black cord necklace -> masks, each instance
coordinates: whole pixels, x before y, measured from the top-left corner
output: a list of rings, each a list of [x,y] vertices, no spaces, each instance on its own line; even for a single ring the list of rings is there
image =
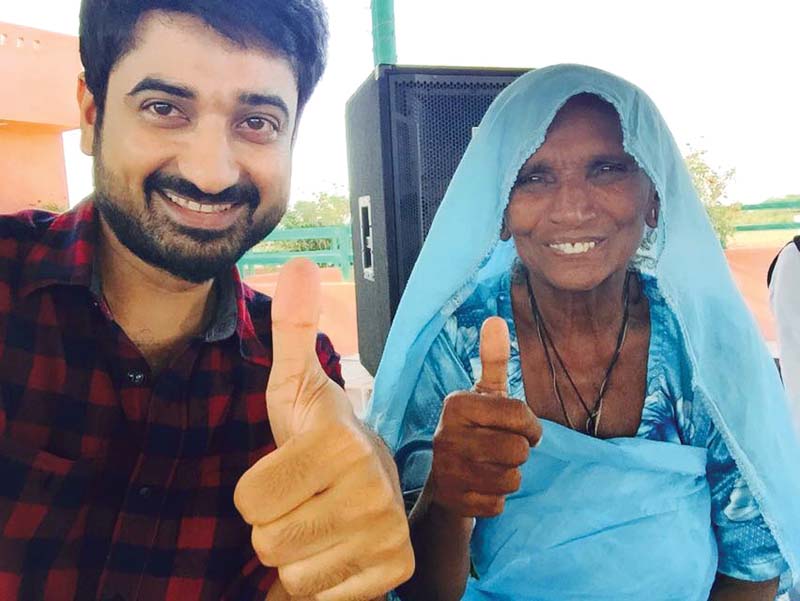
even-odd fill
[[[551,375],[554,394],[559,404],[566,422],[572,430],[578,430],[573,423],[568,413],[561,393],[555,368],[548,346],[552,349],[553,354],[571,386],[587,416],[585,427],[586,433],[596,437],[598,433],[602,415],[603,403],[612,372],[618,361],[628,331],[629,315],[629,283],[632,272],[628,271],[625,278],[623,294],[623,317],[617,337],[615,349],[600,386],[598,394],[592,407],[587,404],[570,374],[548,330],[536,303],[528,273],[526,271],[526,284],[533,317],[536,325],[538,334]]]

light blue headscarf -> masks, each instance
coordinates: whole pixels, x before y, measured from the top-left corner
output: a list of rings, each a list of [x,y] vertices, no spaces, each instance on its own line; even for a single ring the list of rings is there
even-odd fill
[[[485,115],[454,176],[433,223],[396,314],[376,378],[368,421],[395,451],[407,404],[427,352],[447,319],[472,292],[476,280],[509,268],[516,254],[512,243],[499,241],[502,217],[519,169],[544,141],[549,124],[568,98],[583,92],[596,94],[614,105],[620,115],[626,152],[633,156],[655,184],[661,203],[658,229],[648,233],[634,261],[639,270],[653,276],[680,326],[692,370],[692,389],[708,406],[708,410],[736,462],[797,581],[800,576],[800,448],[777,371],[754,322],[732,280],[727,262],[699,201],[678,148],[654,104],[640,89],[613,75],[585,66],[561,65],[538,70],[521,77],[501,93]]]

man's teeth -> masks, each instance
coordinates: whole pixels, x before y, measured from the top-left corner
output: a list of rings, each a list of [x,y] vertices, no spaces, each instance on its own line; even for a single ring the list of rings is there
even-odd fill
[[[596,246],[596,242],[590,241],[591,242],[562,243],[550,244],[549,247],[565,254],[578,254],[587,252]]]
[[[217,213],[229,210],[233,205],[233,203],[217,204],[213,204],[199,203],[168,192],[163,193],[169,200],[178,205],[189,210],[202,213]]]

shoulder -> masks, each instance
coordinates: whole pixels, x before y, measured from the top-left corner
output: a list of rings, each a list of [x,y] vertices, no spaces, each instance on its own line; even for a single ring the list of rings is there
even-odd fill
[[[671,406],[676,407],[680,423],[691,405],[692,393],[692,379],[691,368],[685,343],[677,318],[660,292],[655,281],[647,277],[643,277],[644,290],[649,302],[650,326],[650,340],[648,350],[647,373],[647,386],[648,396],[659,390]]]
[[[30,210],[10,215],[0,215],[0,278],[7,287],[6,291],[10,291],[20,284],[20,275],[24,270],[26,263],[32,261],[32,250],[40,246],[45,250],[53,242],[47,241],[52,237],[48,235],[57,219],[57,215],[48,212]]]
[[[649,350],[651,367],[667,365],[675,365],[680,366],[687,361],[684,341],[677,318],[668,305],[653,279],[643,276],[644,291],[648,299],[650,319],[650,345]]]
[[[800,250],[793,242],[783,248],[775,258],[770,268],[768,277],[769,287],[769,296],[772,309],[778,319],[779,326],[789,320],[794,321],[794,317],[797,315],[796,306],[797,301],[800,296]]]
[[[510,292],[509,283],[509,276],[507,273],[473,283],[471,289],[464,299],[447,319],[440,335],[445,341],[456,349],[456,354],[463,357],[470,355],[477,351],[480,329],[485,319],[491,316],[500,315],[506,312],[505,308],[510,305],[507,297]]]
[[[460,325],[480,325],[487,317],[497,315],[503,312],[510,293],[510,274],[505,273],[481,280],[475,283],[470,293],[454,312],[453,316]]]
[[[800,249],[796,243],[789,243],[779,253],[776,260],[775,271],[775,279],[781,276],[788,269],[790,269],[796,274],[798,279],[800,279]]]
[[[28,210],[13,214],[0,215],[0,244],[7,246],[11,244],[23,245],[37,242],[49,230],[57,218],[56,214],[44,211],[32,210]]]

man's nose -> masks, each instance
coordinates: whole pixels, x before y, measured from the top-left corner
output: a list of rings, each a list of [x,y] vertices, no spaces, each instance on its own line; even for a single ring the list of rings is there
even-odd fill
[[[216,194],[238,183],[241,176],[241,167],[238,162],[228,128],[217,124],[210,123],[198,127],[191,135],[187,141],[178,158],[178,169],[182,177],[191,182],[206,194]]]

